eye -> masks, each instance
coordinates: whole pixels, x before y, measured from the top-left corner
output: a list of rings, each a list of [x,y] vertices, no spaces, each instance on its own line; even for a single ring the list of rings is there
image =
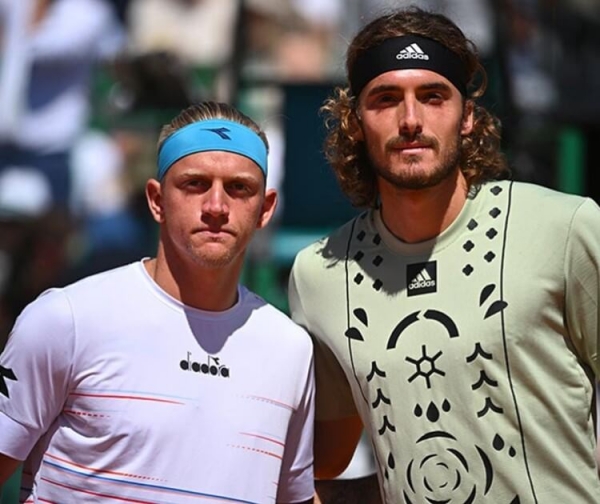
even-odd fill
[[[244,181],[233,181],[227,184],[227,190],[230,194],[244,196],[249,195],[253,193],[253,187],[248,183]]]
[[[396,104],[398,102],[399,98],[392,94],[380,94],[382,95],[378,95],[374,101],[375,106],[376,105],[383,106]]]
[[[209,184],[207,181],[197,178],[191,178],[184,181],[183,186],[186,190],[193,191],[203,191],[209,189]]]
[[[383,111],[389,108],[394,107],[398,104],[401,98],[397,96],[392,93],[378,93],[378,94],[370,96],[366,100],[364,105],[366,109],[370,109],[375,111],[379,110]]]
[[[437,91],[431,91],[426,93],[421,97],[422,102],[434,105],[438,105],[443,103],[445,101],[445,97],[441,92]]]

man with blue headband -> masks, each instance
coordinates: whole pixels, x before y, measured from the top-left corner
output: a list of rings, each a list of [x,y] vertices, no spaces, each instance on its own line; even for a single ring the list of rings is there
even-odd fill
[[[157,256],[92,276],[63,288],[47,290],[23,311],[16,323],[0,360],[0,485],[23,460],[21,502],[36,502],[257,503],[312,503],[314,492],[313,469],[313,391],[312,346],[308,334],[282,313],[239,284],[245,251],[255,231],[267,225],[276,206],[276,192],[266,188],[268,144],[264,133],[252,119],[224,103],[206,102],[188,107],[162,129],[159,141],[157,176],[147,182],[146,193],[151,214],[160,227]]]
[[[499,123],[478,101],[487,81],[474,46],[446,16],[416,8],[393,10],[369,23],[354,37],[347,51],[347,85],[339,86],[323,106],[327,128],[326,153],[344,193],[363,212],[329,236],[299,252],[293,266],[289,288],[292,317],[310,332],[315,342],[316,397],[315,472],[319,479],[331,479],[344,469],[364,426],[371,440],[382,500],[388,504],[555,504],[600,502],[600,481],[595,457],[596,429],[595,387],[600,377],[600,208],[593,200],[510,179],[507,164],[500,149]]]

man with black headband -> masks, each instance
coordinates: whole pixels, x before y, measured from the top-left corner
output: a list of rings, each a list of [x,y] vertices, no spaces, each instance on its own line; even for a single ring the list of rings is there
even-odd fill
[[[268,142],[258,124],[226,104],[207,102],[189,107],[162,129],[159,142],[157,178],[149,180],[145,189],[150,210],[160,229],[157,256],[90,277],[66,287],[45,292],[21,313],[0,360],[0,485],[24,459],[21,502],[133,502],[312,503],[314,492],[312,459],[313,407],[312,345],[309,336],[290,319],[238,284],[246,248],[256,230],[266,226],[275,208],[277,195],[266,187]]]
[[[474,47],[447,17],[410,7],[373,20],[352,39],[347,56],[348,87],[340,87],[323,107],[328,130],[325,149],[341,187],[354,204],[367,210],[326,238],[298,253],[290,278],[291,316],[312,334],[315,344],[316,390],[315,472],[318,478],[334,478],[349,460],[363,426],[370,433],[383,501],[387,503],[437,503],[552,504],[600,502],[600,483],[594,451],[596,445],[594,391],[599,376],[600,210],[592,200],[509,180],[509,172],[499,147],[499,128],[495,117],[476,103],[487,82]]]

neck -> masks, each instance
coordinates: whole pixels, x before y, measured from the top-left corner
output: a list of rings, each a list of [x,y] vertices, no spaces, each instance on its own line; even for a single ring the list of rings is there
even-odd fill
[[[179,259],[169,261],[163,247],[159,246],[157,257],[144,263],[149,274],[160,287],[171,296],[188,306],[202,310],[219,312],[231,308],[237,301],[238,283],[242,267],[242,259],[229,266],[221,268],[210,268],[195,264],[186,263]]]
[[[467,196],[468,188],[462,172],[458,171],[456,176],[448,178],[432,188],[415,190],[399,189],[391,186],[384,181],[380,181],[379,186],[381,205],[381,216],[384,223],[393,235],[407,243],[417,243],[431,239],[437,236],[452,224],[464,206]]]

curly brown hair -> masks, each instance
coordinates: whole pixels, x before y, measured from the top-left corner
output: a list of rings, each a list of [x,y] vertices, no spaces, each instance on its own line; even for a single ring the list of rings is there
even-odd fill
[[[500,148],[500,120],[474,101],[484,94],[487,84],[487,75],[479,60],[477,48],[451,20],[442,15],[413,6],[384,15],[370,22],[354,37],[347,51],[346,70],[349,76],[360,54],[390,38],[411,34],[426,37],[439,42],[458,55],[464,65],[468,79],[468,92],[465,103],[469,100],[473,101],[474,123],[472,133],[462,138],[460,150],[460,167],[470,187],[488,180],[506,178],[511,174],[506,159]],[[364,143],[356,138],[360,127],[356,111],[356,99],[348,86],[337,86],[333,95],[326,100],[321,108],[327,132],[324,144],[324,152],[333,169],[342,190],[355,207],[376,207],[378,198],[376,175],[369,162]]]

